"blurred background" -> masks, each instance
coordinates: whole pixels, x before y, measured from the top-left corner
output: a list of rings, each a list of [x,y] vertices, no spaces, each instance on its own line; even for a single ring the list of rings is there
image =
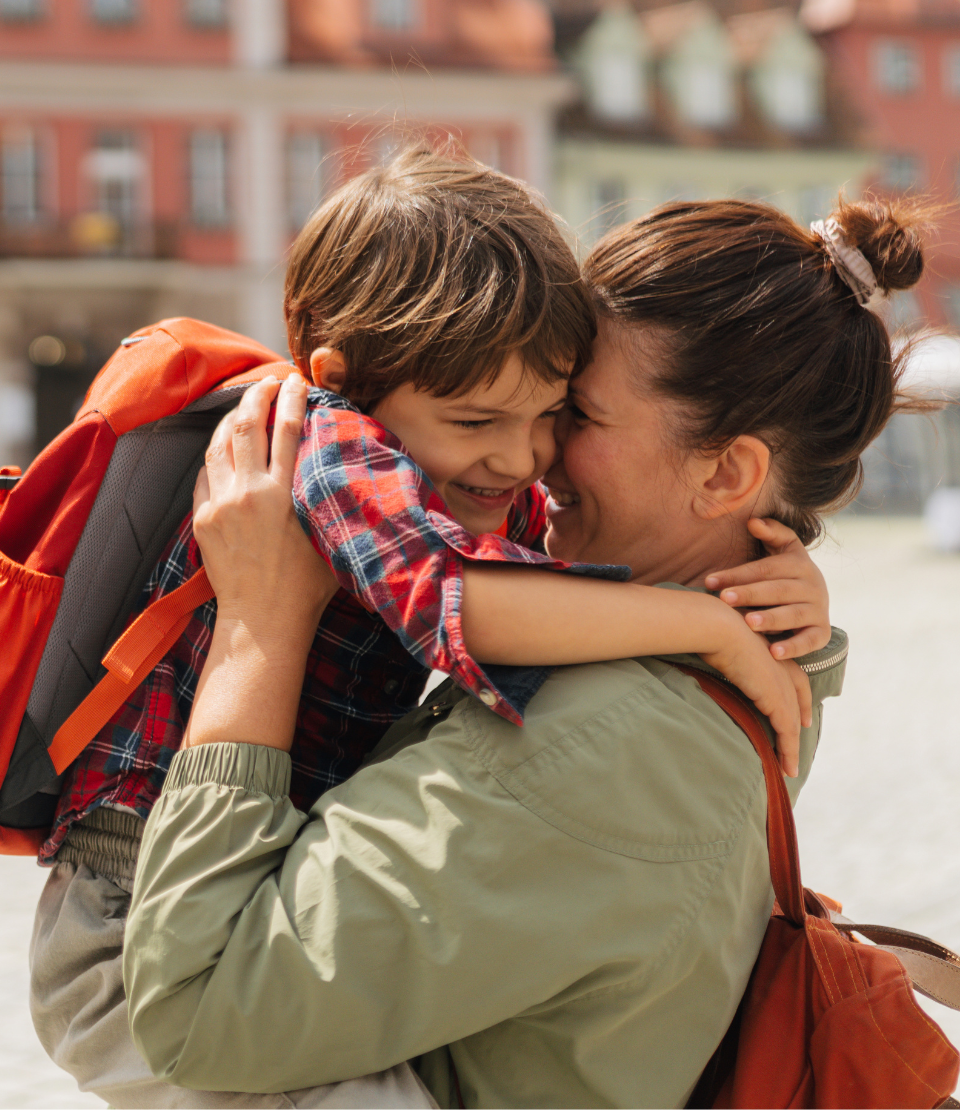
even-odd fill
[[[732,195],[770,200],[804,223],[827,214],[839,192],[925,193],[952,205],[960,189],[960,0],[552,0],[0,0],[0,462],[24,466],[71,418],[93,375],[124,334],[165,316],[188,313],[252,335],[281,352],[286,351],[280,305],[285,251],[319,200],[346,177],[388,157],[410,131],[455,138],[477,158],[539,187],[584,247],[610,227],[667,200]],[[897,419],[870,456],[861,509],[917,513],[935,489],[960,487],[960,423],[952,411],[935,420]],[[927,275],[918,289],[897,296],[888,307],[890,323],[908,333],[960,324],[960,214],[948,213],[931,245]],[[915,360],[915,372],[952,396],[960,392],[960,347],[944,337]],[[960,507],[943,502],[937,510],[960,548]]]
[[[278,0],[0,0],[0,462],[24,466],[70,421],[92,377],[123,336],[166,315],[189,314],[244,332],[285,353],[281,300],[285,251],[318,202],[344,178],[388,157],[409,132],[452,138],[482,161],[538,186],[584,249],[613,225],[669,200],[730,196],[765,199],[804,223],[828,214],[838,193],[927,194],[950,206],[960,197],[960,0]],[[835,623],[848,629],[852,644],[845,695],[828,706],[820,754],[797,811],[806,882],[843,900],[850,915],[925,932],[960,950],[960,683],[956,674],[960,597],[960,410],[950,406],[933,418],[897,416],[866,456],[866,484],[853,510],[834,519],[816,557],[828,577]],[[33,908],[45,875],[28,859],[3,857],[0,871],[0,1107],[102,1105],[46,1059],[26,1015],[27,949]],[[910,383],[960,400],[960,214],[954,209],[931,239],[924,281],[886,306],[890,327],[912,347]],[[960,1044],[960,1017],[940,1009],[936,1015]]]

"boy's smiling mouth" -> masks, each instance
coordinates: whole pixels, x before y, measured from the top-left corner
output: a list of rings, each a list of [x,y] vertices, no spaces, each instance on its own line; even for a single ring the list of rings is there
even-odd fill
[[[515,498],[516,486],[512,486],[508,488],[489,488],[470,486],[460,483],[453,483],[458,489],[471,495],[491,501],[502,499],[508,497],[511,501]]]

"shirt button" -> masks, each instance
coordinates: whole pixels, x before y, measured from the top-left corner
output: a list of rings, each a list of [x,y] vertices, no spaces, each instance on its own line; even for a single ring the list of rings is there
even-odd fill
[[[389,679],[384,684],[384,693],[388,695],[394,694],[399,688],[400,682],[395,679]]]
[[[493,707],[497,702],[497,696],[491,689],[482,689],[478,695],[479,699],[488,707]]]

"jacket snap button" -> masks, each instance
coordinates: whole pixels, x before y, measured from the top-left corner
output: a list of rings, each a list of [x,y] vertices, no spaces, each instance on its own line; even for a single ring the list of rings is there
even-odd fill
[[[497,695],[492,690],[484,689],[479,692],[479,698],[487,707],[493,707],[497,701]]]
[[[389,679],[384,684],[384,693],[388,695],[394,694],[399,688],[400,682],[395,679]]]

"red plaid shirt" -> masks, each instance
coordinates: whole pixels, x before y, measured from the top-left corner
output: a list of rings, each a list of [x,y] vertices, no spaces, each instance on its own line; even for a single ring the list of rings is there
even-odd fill
[[[525,668],[482,667],[466,652],[460,623],[463,560],[527,563],[616,578],[626,577],[625,568],[571,567],[530,549],[541,544],[545,524],[543,491],[535,486],[518,496],[508,519],[507,537],[470,534],[448,516],[446,505],[392,433],[333,393],[311,389],[294,484],[294,503],[305,530],[332,567],[342,587],[323,614],[309,655],[293,745],[291,798],[305,811],[322,792],[352,775],[392,723],[417,705],[431,668],[443,671],[506,718],[519,724],[527,702],[548,672]],[[128,807],[146,817],[160,792],[173,754],[179,749],[216,619],[215,599],[197,610],[179,642],[97,736],[67,773],[51,834],[39,855],[42,863],[53,859],[70,824],[104,803]],[[168,546],[143,591],[138,612],[185,581],[203,563],[188,516]]]

